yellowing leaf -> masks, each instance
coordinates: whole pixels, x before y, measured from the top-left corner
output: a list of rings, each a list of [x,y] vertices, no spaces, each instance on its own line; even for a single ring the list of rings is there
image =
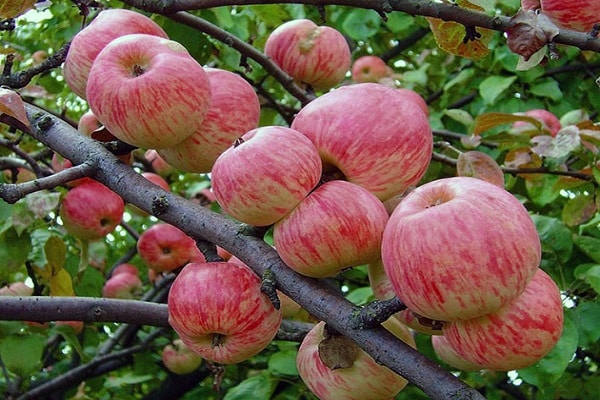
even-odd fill
[[[473,133],[477,135],[501,125],[512,123],[519,121],[524,121],[530,123],[539,129],[542,129],[542,122],[535,118],[523,115],[495,112],[490,112],[488,113],[482,114],[476,117],[474,126]]]
[[[469,151],[460,154],[457,163],[457,172],[458,176],[474,177],[491,183],[504,189],[504,174],[501,168],[493,158],[483,152],[475,151]]]
[[[63,270],[64,265],[66,258],[66,253],[67,251],[65,243],[57,236],[51,236],[44,245],[44,251],[46,256],[47,264],[45,269],[49,272],[51,276],[54,276]]]
[[[64,269],[60,269],[55,275],[50,278],[49,282],[50,292],[50,296],[75,296],[73,288],[72,280],[70,274]]]
[[[8,19],[9,18],[15,18],[24,13],[33,7],[37,0],[0,0],[0,17]]]
[[[29,121],[27,117],[24,104],[19,94],[9,89],[4,88],[0,88],[0,114],[5,114],[15,119],[23,124],[28,127],[30,126]]]

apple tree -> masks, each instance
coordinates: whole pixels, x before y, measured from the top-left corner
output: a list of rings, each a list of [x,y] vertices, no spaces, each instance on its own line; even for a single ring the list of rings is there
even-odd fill
[[[595,399],[599,388],[600,288],[600,124],[600,7],[596,1],[392,0],[298,0],[48,1],[1,0],[0,9],[2,39],[0,109],[0,388],[5,399],[493,399]]]

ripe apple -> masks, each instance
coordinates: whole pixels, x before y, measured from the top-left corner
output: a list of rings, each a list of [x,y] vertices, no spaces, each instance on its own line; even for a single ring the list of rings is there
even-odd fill
[[[383,236],[382,245],[382,259],[385,271],[398,297],[408,308],[422,316],[437,321],[447,321],[471,319],[494,312],[513,301],[521,294],[539,266],[541,258],[540,240],[532,220],[524,206],[511,193],[489,182],[469,177],[451,177],[429,182],[413,190],[400,202],[391,215]]]
[[[13,283],[6,285],[0,288],[0,296],[31,296],[33,293],[33,288],[27,286],[24,282],[18,281]]]
[[[161,176],[159,174],[152,172],[142,172],[141,175],[148,180],[158,186],[164,190],[169,192],[171,191],[169,183]]]
[[[142,291],[143,285],[138,275],[136,275],[126,272],[122,272],[117,274],[113,274],[105,283],[102,290],[103,297],[107,298],[130,299],[134,299],[139,297]]]
[[[580,0],[576,1],[562,0],[522,0],[521,5],[524,10],[540,10],[546,15],[560,28],[564,28],[584,32],[588,32],[592,31],[594,24],[599,23],[600,7],[600,3],[596,0]]]
[[[379,300],[387,300],[397,296],[390,281],[385,272],[381,259],[378,260],[367,265],[367,270],[369,282],[373,292],[374,297]],[[403,324],[417,332],[429,335],[442,335],[441,326],[442,322],[429,320],[415,314],[407,308],[394,314],[393,317]]]
[[[342,399],[347,400],[369,400],[392,399],[409,383],[402,377],[376,361],[353,342],[343,337],[329,335],[325,330],[325,322],[319,322],[307,334],[299,347],[296,362],[298,371],[301,378],[308,387],[320,400]],[[406,327],[393,320],[389,320],[384,327],[412,347],[416,348],[414,339]],[[336,368],[330,368],[330,359],[335,360],[339,357],[342,361],[343,366]],[[348,349],[352,349],[357,353],[353,354]],[[348,357],[346,352],[351,353]]]
[[[350,182],[335,180],[324,183],[312,192],[293,210],[274,225],[273,232],[274,245],[283,261],[291,268],[301,274],[312,277],[332,277],[345,268],[372,262],[379,258],[382,234],[389,216],[382,203],[368,191]]]
[[[111,273],[111,277],[117,275],[121,273],[127,273],[133,275],[139,276],[139,271],[137,267],[135,265],[127,263],[122,263],[115,266]]]
[[[347,41],[341,33],[332,27],[324,26],[318,26],[309,19],[298,19],[284,23],[275,29],[268,37],[263,52],[275,62],[280,68],[291,76],[299,84],[309,85],[316,90],[327,90],[339,84],[344,78],[351,65],[351,52]]]
[[[144,157],[149,163],[154,172],[160,175],[165,178],[172,174],[176,171],[176,168],[171,165],[162,158],[159,154],[157,150],[153,149],[149,149],[144,152]]]
[[[426,101],[420,94],[413,90],[406,88],[397,88],[396,90],[400,95],[404,96],[409,99],[410,99],[423,110],[427,117],[429,117],[429,109]]]
[[[543,109],[531,109],[521,114],[532,117],[537,119],[542,123],[543,127],[550,135],[555,136],[562,127],[559,118],[551,112],[547,110]],[[518,131],[536,129],[533,125],[525,121],[518,121],[513,123],[512,129]]]
[[[51,166],[54,172],[59,172],[72,167],[73,165],[71,161],[57,153],[53,153],[51,160]],[[86,182],[96,182],[92,178],[86,177],[75,179],[66,182],[66,186],[73,187]]]
[[[367,189],[383,201],[401,193],[418,182],[424,174],[430,162],[433,143],[431,128],[428,119],[418,106],[401,95],[395,89],[374,83],[361,83],[342,87],[327,93],[310,102],[299,111],[291,126],[295,130],[300,131],[313,141],[321,156],[324,174],[345,179]]]
[[[204,258],[197,246],[195,240],[176,227],[166,223],[158,222],[142,232],[137,242],[137,249],[140,257],[148,267],[158,273],[169,271],[179,268],[190,262],[203,262]]]
[[[159,154],[170,164],[185,172],[204,173],[210,172],[217,157],[232,145],[234,141],[247,132],[258,127],[260,116],[260,103],[257,95],[251,85],[239,75],[229,71],[215,68],[204,68],[210,80],[212,98],[208,112],[201,125],[192,135],[177,145],[159,150]]]
[[[96,181],[90,181],[78,185],[70,189],[63,198],[60,205],[59,214],[68,233],[78,238],[85,240],[95,240],[105,237],[108,233],[112,232],[121,221],[123,216],[125,204],[121,197],[102,184]]]
[[[382,79],[390,75],[392,71],[387,65],[384,60],[377,56],[369,55],[365,55],[356,59],[352,65],[351,72],[353,80],[358,83],[373,82],[378,82]]]
[[[183,45],[174,41],[146,34],[132,34],[119,37],[108,44],[97,56],[89,73],[86,91],[87,100],[93,113],[113,135],[122,141],[138,147],[158,149],[175,145],[185,139],[200,127],[210,105],[211,96],[209,79],[203,68],[188,52]]]
[[[163,29],[150,18],[134,11],[116,8],[101,11],[91,23],[73,37],[63,67],[63,77],[72,91],[82,98],[86,99],[86,88],[89,72],[96,57],[103,48],[114,39],[127,34],[140,33],[153,35],[164,38],[169,38]]]
[[[443,335],[437,335],[431,337],[433,350],[439,358],[450,366],[462,371],[477,371],[484,368],[480,365],[466,360],[458,354]]]
[[[245,134],[240,141],[228,149],[216,160],[211,174],[212,188],[218,202],[225,212],[239,221],[256,226],[268,226],[281,219],[299,204],[318,183],[321,177],[321,162],[317,149],[307,137],[292,129],[280,126],[269,126],[255,129]]]
[[[93,132],[97,131],[98,129],[102,128],[102,124],[91,110],[89,110],[83,114],[78,121],[78,125],[77,130],[87,137],[92,137]]]
[[[452,322],[444,325],[443,332],[448,342],[458,355],[470,362],[491,370],[505,371],[519,369],[533,365],[546,355],[556,344],[562,335],[564,315],[560,290],[550,276],[539,268],[521,295],[514,301],[496,312],[470,320]]]
[[[247,267],[227,262],[215,262],[211,263],[191,263],[185,266],[171,286],[168,297],[169,323],[188,347],[208,361],[224,364],[234,364],[242,362],[262,351],[276,335],[281,321],[281,312],[275,309],[268,297],[261,290],[261,282],[258,276]]]
[[[196,370],[202,364],[202,357],[189,349],[183,342],[181,339],[175,339],[171,344],[167,344],[163,349],[161,355],[162,362],[169,371],[175,374],[181,375],[190,373]]]

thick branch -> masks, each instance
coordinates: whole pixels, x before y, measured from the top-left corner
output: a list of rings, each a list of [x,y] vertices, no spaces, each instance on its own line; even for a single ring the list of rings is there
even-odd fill
[[[32,127],[31,135],[75,164],[87,162],[98,167],[92,177],[106,185],[129,202],[151,214],[153,210],[160,211],[159,219],[178,227],[197,240],[205,240],[219,245],[237,256],[246,263],[260,276],[269,268],[276,276],[279,289],[296,301],[317,319],[325,321],[338,331],[352,339],[375,359],[406,378],[434,399],[483,399],[479,393],[381,327],[366,329],[354,328],[353,323],[356,307],[323,281],[300,276],[283,263],[274,249],[261,239],[240,234],[240,224],[156,186],[117,159],[100,144],[79,134],[66,123],[52,117],[33,106],[27,105],[27,111]]]

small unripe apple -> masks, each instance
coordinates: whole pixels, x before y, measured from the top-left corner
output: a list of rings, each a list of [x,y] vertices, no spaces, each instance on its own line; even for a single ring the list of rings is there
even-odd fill
[[[297,84],[308,85],[317,90],[326,90],[338,85],[344,78],[351,65],[351,53],[346,39],[341,33],[332,27],[324,26],[318,26],[309,19],[297,19],[285,23],[276,28],[269,36],[265,44],[264,52],[269,57],[283,70],[296,80]]]
[[[202,357],[189,349],[181,339],[175,339],[171,344],[167,344],[163,349],[161,355],[162,362],[169,371],[175,374],[181,375],[190,373],[196,370],[202,363]]]

